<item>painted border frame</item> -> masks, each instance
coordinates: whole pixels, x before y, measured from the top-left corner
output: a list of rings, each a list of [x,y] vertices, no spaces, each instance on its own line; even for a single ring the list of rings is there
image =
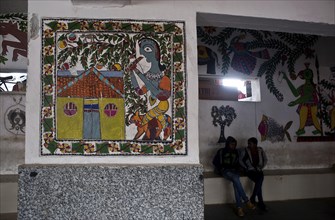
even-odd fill
[[[124,20],[108,19],[80,19],[42,18],[42,39],[41,52],[42,56],[41,65],[41,86],[42,90],[41,103],[40,141],[41,145],[41,156],[62,155],[96,156],[145,155],[187,155],[187,109],[186,90],[187,86],[186,73],[186,54],[185,21],[179,21]],[[56,97],[55,91],[56,69],[56,32],[71,32],[75,31],[90,32],[103,32],[110,31],[124,33],[170,33],[173,37],[173,49],[172,53],[173,59],[171,75],[172,81],[172,110],[173,130],[172,141],[168,143],[153,141],[145,141],[123,140],[119,141],[91,140],[74,141],[68,140],[57,140],[56,135],[55,107]],[[106,29],[100,29],[93,23],[97,22],[105,24]],[[120,25],[116,30],[109,22],[119,23]],[[178,48],[175,48],[177,44]]]

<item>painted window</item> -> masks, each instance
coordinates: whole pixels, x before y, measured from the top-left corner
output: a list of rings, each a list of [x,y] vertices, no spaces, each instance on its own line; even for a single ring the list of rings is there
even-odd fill
[[[104,109],[104,113],[109,117],[112,117],[116,115],[117,111],[117,106],[115,104],[111,103],[110,103],[106,105]]]
[[[77,107],[75,103],[71,102],[67,103],[66,103],[64,107],[64,113],[68,116],[72,116],[76,114],[77,112]]]

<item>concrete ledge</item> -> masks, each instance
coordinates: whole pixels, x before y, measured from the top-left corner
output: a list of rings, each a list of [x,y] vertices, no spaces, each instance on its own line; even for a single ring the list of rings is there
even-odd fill
[[[0,175],[0,183],[7,183],[12,182],[13,184],[13,182],[17,183],[18,181],[18,175],[16,174],[6,174],[4,175]]]
[[[335,173],[335,164],[333,167],[329,168],[322,168],[304,169],[284,169],[268,170],[264,170],[264,175],[267,176],[289,175],[311,174],[318,174]],[[204,178],[223,178],[223,177],[213,172],[204,172]]]
[[[265,171],[265,178],[263,184],[263,196],[265,201],[276,201],[294,199],[324,198],[335,197],[335,174],[334,169],[330,168],[329,169],[289,170]],[[220,176],[213,173],[204,173],[205,181],[205,205],[214,204],[234,203],[234,193],[232,183]],[[248,196],[251,195],[253,187],[253,183],[246,177],[242,176],[240,179],[243,186]]]
[[[0,212],[1,214],[6,213],[15,213],[17,212],[17,208],[18,188],[18,183],[16,182],[1,182],[0,185]],[[2,216],[0,219],[3,219]]]
[[[21,165],[19,169],[19,188],[18,211],[18,219],[144,219],[204,219],[204,214],[203,170],[201,165],[135,165],[131,166],[123,165]]]

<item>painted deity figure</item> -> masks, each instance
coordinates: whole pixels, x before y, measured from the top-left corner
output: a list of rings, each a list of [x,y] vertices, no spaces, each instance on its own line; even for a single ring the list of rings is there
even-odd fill
[[[140,126],[144,126],[149,123],[153,119],[157,119],[163,128],[167,126],[167,121],[165,118],[165,114],[169,108],[169,99],[171,95],[171,82],[169,77],[165,76],[164,72],[165,66],[161,64],[160,59],[161,58],[159,45],[154,39],[148,38],[144,38],[139,41],[139,52],[141,56],[136,59],[131,66],[129,70],[133,70],[131,77],[131,83],[135,90],[138,95],[147,95],[149,98],[150,107],[142,119]],[[143,83],[143,86],[140,86],[136,78],[135,73]],[[143,58],[144,59],[141,66],[140,62]],[[146,68],[143,67],[143,63],[145,63]],[[149,139],[153,139],[153,137]]]
[[[318,97],[316,85],[313,81],[313,71],[309,67],[309,63],[305,63],[306,68],[298,73],[298,75],[301,79],[305,80],[305,83],[297,88],[295,87],[285,73],[284,74],[283,79],[285,79],[291,91],[295,97],[299,97],[296,100],[289,103],[288,106],[293,106],[298,105],[297,111],[299,115],[300,119],[300,125],[298,131],[295,132],[298,136],[305,133],[305,126],[314,125],[315,129],[313,132],[314,135],[321,134],[321,127],[317,116],[318,108]]]

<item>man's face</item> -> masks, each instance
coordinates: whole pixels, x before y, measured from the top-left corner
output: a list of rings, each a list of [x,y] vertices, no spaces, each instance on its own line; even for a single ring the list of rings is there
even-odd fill
[[[256,143],[255,145],[254,143],[249,141],[248,144],[248,146],[252,148],[255,147],[256,147]]]
[[[229,146],[231,149],[235,149],[237,144],[236,142],[231,142],[230,144],[229,142]]]

